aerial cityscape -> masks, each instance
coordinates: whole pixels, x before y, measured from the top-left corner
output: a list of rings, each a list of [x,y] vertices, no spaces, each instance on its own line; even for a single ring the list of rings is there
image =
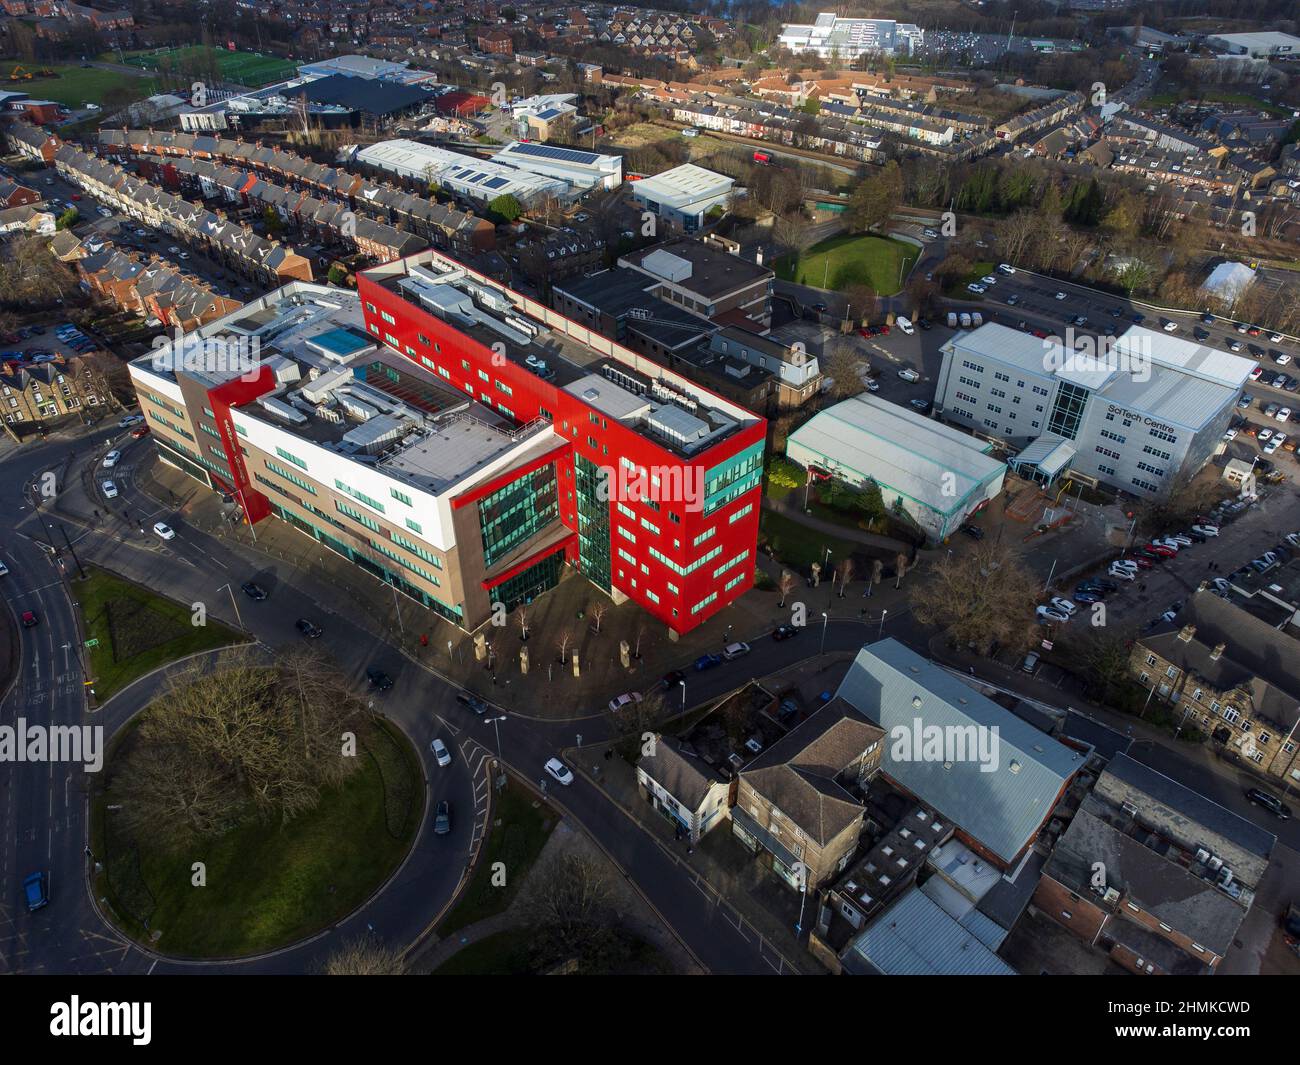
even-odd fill
[[[708,1],[657,6],[517,0],[140,0],[125,9],[51,0],[0,0],[0,855],[0,973],[8,975],[563,975],[1218,976],[1176,997],[1249,1004],[1262,976],[1300,975],[1300,543],[1300,15],[1284,0],[961,0],[839,5]],[[149,1027],[73,997],[39,1021],[52,1034],[150,1039]],[[1109,1013],[1140,1012],[1167,984],[1108,983]],[[1109,1034],[1243,1039],[1252,1028],[1215,1026]]]

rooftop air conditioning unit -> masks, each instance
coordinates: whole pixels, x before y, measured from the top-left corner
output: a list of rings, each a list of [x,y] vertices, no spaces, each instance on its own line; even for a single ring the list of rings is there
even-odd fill
[[[1110,903],[1118,902],[1121,893],[1115,888],[1111,887],[1106,889],[1103,898],[1105,902]]]

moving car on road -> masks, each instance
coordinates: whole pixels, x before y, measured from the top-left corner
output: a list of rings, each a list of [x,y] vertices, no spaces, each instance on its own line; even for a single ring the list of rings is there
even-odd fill
[[[44,873],[38,871],[27,876],[23,881],[24,895],[29,912],[34,912],[46,906],[49,901],[46,883],[46,877]]]
[[[451,756],[450,752],[443,741],[439,738],[434,738],[431,743],[430,747],[437,763],[441,767],[445,767],[451,764]]]
[[[262,601],[268,598],[268,594],[264,588],[255,582],[251,581],[246,581],[241,586],[241,590],[250,598],[256,601]]]
[[[112,499],[118,496],[118,490],[114,482],[110,478],[101,482],[101,488],[106,499]]]
[[[102,468],[111,468],[115,467],[120,459],[121,455],[120,451],[116,450],[110,450],[104,457],[102,464]]]
[[[638,692],[627,692],[617,696],[609,702],[608,707],[611,712],[617,712],[630,705],[642,702],[642,695]]]
[[[451,809],[449,801],[441,800],[438,805],[435,818],[434,831],[435,835],[445,835],[450,833],[451,829]]]
[[[1290,819],[1291,813],[1290,808],[1279,799],[1271,794],[1260,789],[1253,787],[1245,790],[1245,795],[1252,805],[1262,807],[1282,820]]]
[[[23,627],[28,628],[34,627],[39,624],[39,620],[35,612],[29,610],[23,612],[21,616],[21,620]]]
[[[163,522],[156,522],[153,527],[155,534],[165,541],[169,541],[175,538],[176,532]]]
[[[551,758],[544,766],[545,772],[561,784],[567,786],[573,782],[573,773],[557,758]]]
[[[304,618],[299,618],[295,623],[295,627],[301,634],[310,639],[319,638],[322,634],[323,630],[308,619]]]

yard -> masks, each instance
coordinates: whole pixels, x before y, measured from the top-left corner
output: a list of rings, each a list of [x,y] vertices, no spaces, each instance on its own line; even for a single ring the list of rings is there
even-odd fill
[[[111,750],[105,790],[99,790],[92,805],[92,848],[104,865],[95,887],[124,931],[168,954],[187,957],[237,957],[275,949],[329,926],[367,899],[404,859],[418,827],[422,778],[418,757],[401,733],[379,720],[357,731],[364,756],[355,772],[341,785],[324,792],[318,805],[283,824],[249,818],[224,834],[201,843],[207,886],[199,891],[192,884],[193,848],[172,851],[118,829],[109,804],[114,773],[141,750],[136,730],[130,728]]]
[[[11,67],[0,68],[0,83],[7,88],[29,93],[30,98],[52,100],[78,110],[86,103],[102,104],[109,90],[126,86],[140,99],[157,92],[155,79],[146,77],[136,78],[124,77],[120,72],[75,66],[58,66],[50,68],[57,72],[57,77],[35,77],[30,80],[8,81],[7,75]]]
[[[760,519],[760,540],[772,547],[773,557],[805,574],[813,562],[824,562],[828,548],[833,559],[844,559],[863,549],[861,544],[831,536],[806,526],[787,516],[764,509]]]
[[[239,634],[214,621],[194,626],[191,607],[173,601],[92,566],[85,580],[72,581],[71,589],[82,614],[87,669],[93,679],[94,696],[101,703],[150,671],[188,655],[239,642]]]
[[[899,291],[918,256],[918,249],[901,241],[867,234],[859,235],[840,234],[821,242],[801,253],[793,253],[779,258],[774,265],[777,276],[784,280],[823,289],[842,291],[854,285],[866,285],[878,294],[887,295]]]

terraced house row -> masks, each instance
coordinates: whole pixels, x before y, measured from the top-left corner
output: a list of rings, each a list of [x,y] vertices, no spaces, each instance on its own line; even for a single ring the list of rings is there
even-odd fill
[[[311,216],[331,204],[344,206],[357,214],[358,243],[374,238],[374,230],[361,224],[362,219],[422,237],[425,243],[464,259],[496,248],[495,227],[485,219],[385,183],[371,181],[342,169],[326,166],[275,145],[191,133],[124,129],[100,131],[101,152],[122,162],[135,158],[161,158],[164,181],[177,179],[168,174],[171,167],[182,173],[180,159],[221,163],[251,171],[268,179],[267,188],[258,190],[259,197],[275,197],[272,185],[283,189],[285,206],[274,204],[287,220],[290,199],[301,190],[314,202],[302,201],[296,205],[296,214]]]
[[[294,280],[312,281],[313,273],[311,262],[289,246],[259,236],[249,225],[233,222],[204,207],[130,175],[120,166],[64,143],[55,153],[54,164],[62,177],[131,218],[174,235],[237,272],[269,285]]]
[[[147,257],[109,245],[93,253],[83,249],[64,258],[74,262],[79,275],[90,289],[124,310],[136,313],[146,318],[156,318],[168,327],[187,331],[217,319],[241,306],[241,302],[214,292],[208,284],[183,272],[155,254]]]

